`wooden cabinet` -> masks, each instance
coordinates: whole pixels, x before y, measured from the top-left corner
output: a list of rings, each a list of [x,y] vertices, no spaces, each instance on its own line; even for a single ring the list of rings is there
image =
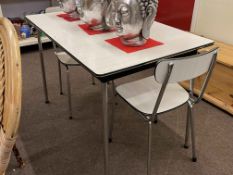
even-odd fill
[[[233,115],[233,46],[231,45],[225,44],[221,42],[216,42],[214,48],[215,46],[219,47],[219,51],[217,63],[215,67],[204,96],[204,99],[224,110],[228,112]],[[195,84],[195,93],[198,94],[204,77],[200,77],[196,79]],[[184,87],[188,88],[188,82],[183,82],[185,83],[182,83]]]
[[[225,110],[231,114],[233,114],[233,37],[232,33],[233,29],[233,24],[232,20],[233,16],[233,9],[232,11],[233,1],[231,0],[196,0],[196,3],[193,21],[192,24],[192,32],[199,35],[216,40],[222,42],[216,42],[215,45],[219,47],[219,53],[216,66],[206,91],[204,98],[208,101],[224,110]],[[196,93],[198,93],[200,88],[200,84],[202,80],[201,76],[196,82]],[[184,84],[187,86],[187,83]]]

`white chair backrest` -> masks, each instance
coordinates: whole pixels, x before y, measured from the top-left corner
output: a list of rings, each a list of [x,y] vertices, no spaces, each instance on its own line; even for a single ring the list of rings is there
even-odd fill
[[[169,59],[161,60],[157,65],[155,71],[155,80],[160,83],[163,83],[168,72],[169,64],[173,64],[172,72],[168,81],[168,83],[172,83],[184,81],[193,79],[207,72],[209,69],[212,63],[213,59],[215,59],[217,54],[217,48],[208,52],[200,54],[193,56],[183,57],[170,60]]]
[[[54,6],[56,7],[49,7],[45,9],[45,13],[49,13],[62,11],[60,7],[58,6]]]

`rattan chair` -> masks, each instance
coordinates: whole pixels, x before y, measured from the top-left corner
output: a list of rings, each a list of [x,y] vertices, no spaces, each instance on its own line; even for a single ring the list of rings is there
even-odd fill
[[[5,18],[0,17],[0,118],[1,122],[0,141],[0,175],[4,174],[8,165],[10,158],[11,152],[15,143],[20,119],[21,107],[22,85],[21,62],[20,52],[19,48],[18,39],[16,32],[13,26],[9,20]]]
[[[120,85],[116,89],[117,94],[142,116],[145,121],[148,122],[148,153],[147,174],[150,175],[151,173],[151,156],[152,134],[152,123],[156,120],[158,115],[165,112],[175,109],[185,104],[188,106],[187,120],[185,142],[184,148],[188,148],[189,132],[191,129],[192,151],[192,159],[194,162],[197,160],[195,148],[195,144],[194,123],[192,113],[193,107],[201,100],[216,61],[217,51],[217,47],[209,52],[198,54],[194,56],[180,58],[168,59],[161,60],[157,64],[154,72],[154,76],[149,77],[139,80]],[[206,73],[205,81],[203,83],[201,91],[198,97],[193,96],[193,89],[194,79],[199,76]],[[191,87],[189,93],[177,83],[185,80],[190,80]],[[110,138],[111,140],[112,129],[112,125],[111,123],[110,132]]]

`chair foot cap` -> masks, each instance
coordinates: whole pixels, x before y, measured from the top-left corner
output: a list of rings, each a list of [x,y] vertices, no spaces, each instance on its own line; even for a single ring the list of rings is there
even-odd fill
[[[197,162],[197,158],[193,157],[195,158],[192,158],[192,162]]]
[[[109,143],[112,143],[112,138],[109,138]]]
[[[182,146],[186,149],[188,149],[190,147],[187,145]]]
[[[51,102],[48,100],[46,100],[45,103],[48,104]]]
[[[158,120],[155,120],[153,123],[157,124],[158,122]]]
[[[60,95],[64,95],[63,92],[60,92]]]
[[[69,120],[72,120],[74,118],[71,116],[70,115]]]

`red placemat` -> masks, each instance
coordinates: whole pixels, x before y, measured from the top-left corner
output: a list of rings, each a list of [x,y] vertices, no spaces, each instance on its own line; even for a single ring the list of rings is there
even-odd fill
[[[80,20],[80,18],[73,18],[68,14],[64,13],[62,14],[58,14],[57,16],[66,20],[67,21],[71,22]]]
[[[163,45],[163,43],[152,39],[148,39],[146,44],[141,46],[127,46],[122,43],[119,37],[115,38],[114,38],[106,40],[105,41],[116,47],[121,50],[127,53],[131,53],[146,49],[157,46]]]
[[[99,30],[101,31],[97,31],[90,29],[88,24],[82,24],[78,26],[89,35],[103,34],[106,33],[113,32],[113,30],[109,30],[103,31]]]

